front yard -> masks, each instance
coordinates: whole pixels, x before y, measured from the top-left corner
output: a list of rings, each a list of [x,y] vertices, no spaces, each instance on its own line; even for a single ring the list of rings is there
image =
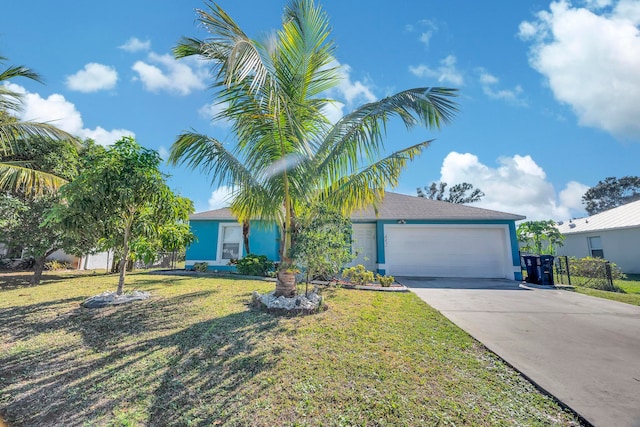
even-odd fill
[[[6,275],[0,276],[0,412],[11,426],[89,425],[390,425],[578,425],[578,421],[483,347],[411,293],[395,294],[327,288],[323,293],[330,310],[312,316],[284,318],[253,310],[247,306],[252,290],[271,291],[273,283],[226,278],[165,276],[141,273],[128,276],[126,288],[152,292],[152,299],[128,305],[92,310],[78,307],[81,300],[116,286],[117,276],[58,277],[34,288],[21,286]]]

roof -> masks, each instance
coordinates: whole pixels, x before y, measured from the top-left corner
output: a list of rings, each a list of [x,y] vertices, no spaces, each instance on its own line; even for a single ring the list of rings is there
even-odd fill
[[[497,220],[523,220],[524,216],[491,210],[465,205],[434,200],[390,192],[386,192],[383,201],[378,204],[377,215],[373,207],[360,211],[355,211],[350,218],[355,221],[370,220]],[[190,220],[236,220],[228,207],[194,214],[190,216]]]
[[[353,212],[351,220],[397,220],[401,219],[410,220],[523,220],[524,216],[507,213],[459,204],[406,195],[386,191],[383,201],[378,205],[377,214],[372,206],[362,211]]]
[[[230,209],[228,208],[224,208],[197,213],[190,215],[189,219],[192,220],[236,220],[236,217],[232,214]]]
[[[559,223],[557,227],[562,234],[571,234],[625,228],[640,227],[640,200],[639,200],[588,217],[577,219],[573,219],[567,222]]]

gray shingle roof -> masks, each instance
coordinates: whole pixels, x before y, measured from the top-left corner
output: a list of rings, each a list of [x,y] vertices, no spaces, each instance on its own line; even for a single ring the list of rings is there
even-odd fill
[[[401,219],[412,220],[523,220],[524,216],[491,210],[465,205],[451,203],[390,192],[386,192],[385,197],[378,207],[378,213],[377,217],[373,207],[361,211],[353,212],[352,221],[377,220],[397,220]],[[231,220],[235,219],[228,207],[194,214],[190,216],[190,220]]]
[[[236,220],[235,216],[231,212],[229,208],[223,208],[219,209],[201,212],[190,215],[190,220]]]
[[[524,216],[507,213],[470,206],[434,200],[390,192],[386,192],[385,197],[378,207],[378,216],[372,207],[353,213],[351,217],[353,221],[366,220],[397,220],[401,219],[410,220],[523,220]]]
[[[640,227],[640,201],[636,201],[585,218],[575,219],[565,222],[557,227],[562,234],[570,234],[595,231],[636,227]]]

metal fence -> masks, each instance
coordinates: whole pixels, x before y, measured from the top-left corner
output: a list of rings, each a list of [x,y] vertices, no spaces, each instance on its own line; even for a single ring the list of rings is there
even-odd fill
[[[545,277],[543,271],[538,270],[540,275],[535,283],[542,284],[568,285],[573,286],[581,286],[609,291],[617,291],[619,290],[613,281],[624,278],[624,276],[617,267],[606,260],[598,258],[584,258],[580,259],[564,256],[554,256],[553,261],[552,283],[542,283],[541,279]],[[529,264],[529,272],[531,272],[531,260],[532,256],[521,256],[521,264],[523,268],[523,277],[527,277],[527,261]]]

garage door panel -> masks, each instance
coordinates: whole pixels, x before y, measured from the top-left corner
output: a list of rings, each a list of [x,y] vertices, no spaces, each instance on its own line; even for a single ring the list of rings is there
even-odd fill
[[[392,275],[447,277],[505,277],[505,263],[507,258],[507,248],[505,242],[505,230],[501,228],[458,228],[436,227],[389,227],[386,231],[386,271]]]

